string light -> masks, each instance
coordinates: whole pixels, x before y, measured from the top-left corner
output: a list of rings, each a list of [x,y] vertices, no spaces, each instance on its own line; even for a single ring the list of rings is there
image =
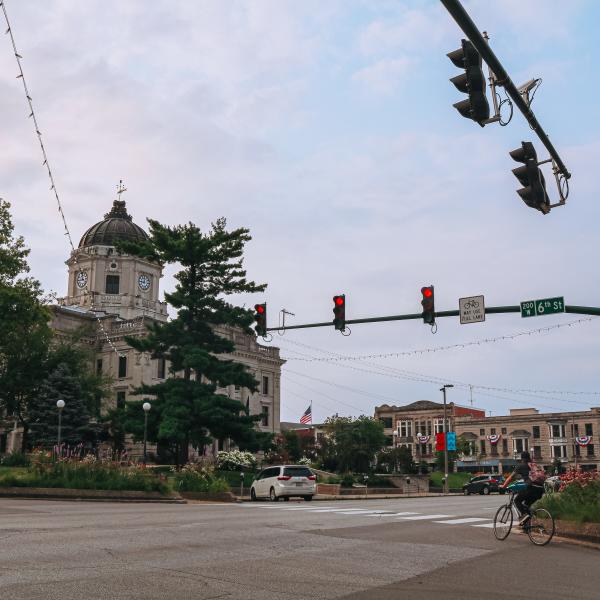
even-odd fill
[[[52,170],[43,140],[42,135],[36,114],[33,105],[33,101],[26,80],[22,64],[23,56],[18,52],[12,29],[6,9],[4,0],[0,0],[0,6],[2,9],[7,26],[5,34],[9,35],[19,71],[16,79],[21,79],[30,112],[29,117],[33,120],[35,132],[40,146],[43,158],[43,164],[46,168],[50,183],[50,190],[53,192],[62,221],[65,233],[69,243],[71,251],[77,265],[79,258],[76,252],[59,195]],[[83,291],[91,295],[90,310],[95,316],[101,334],[119,357],[126,356],[120,353],[106,331],[99,316],[94,309],[94,296],[89,290],[87,282]]]

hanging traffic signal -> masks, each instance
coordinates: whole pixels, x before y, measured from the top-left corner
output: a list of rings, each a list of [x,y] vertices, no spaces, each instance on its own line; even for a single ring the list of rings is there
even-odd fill
[[[333,323],[336,330],[343,331],[345,328],[345,294],[333,296],[334,307],[333,310],[334,316]]]
[[[422,300],[421,302],[423,309],[422,315],[424,323],[431,325],[435,325],[435,315],[434,292],[434,286],[427,286],[421,288]]]
[[[486,95],[486,78],[482,69],[482,57],[470,41],[462,39],[460,48],[447,54],[454,65],[466,71],[462,74],[449,79],[459,91],[466,93],[469,97],[453,105],[462,116],[473,120],[483,127],[490,116],[490,110]]]
[[[254,318],[256,322],[255,329],[257,336],[265,337],[267,333],[267,306],[265,302],[261,304],[256,304],[254,308],[255,308],[255,313]]]
[[[513,173],[524,187],[516,191],[522,199],[529,207],[539,210],[544,214],[550,213],[550,202],[546,189],[544,176],[538,166],[537,154],[533,145],[531,142],[522,142],[521,147],[510,152],[510,156],[517,162],[523,163],[525,165],[512,170]]]

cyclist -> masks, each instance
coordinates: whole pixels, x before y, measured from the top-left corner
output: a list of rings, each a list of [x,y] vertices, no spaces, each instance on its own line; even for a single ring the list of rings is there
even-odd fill
[[[501,487],[506,488],[507,486],[514,477],[518,477],[526,482],[526,488],[518,493],[515,497],[515,504],[520,514],[519,526],[523,527],[531,515],[530,507],[544,495],[544,488],[543,484],[545,477],[536,464],[532,462],[530,454],[524,451],[521,455],[521,461],[514,470],[504,482]]]

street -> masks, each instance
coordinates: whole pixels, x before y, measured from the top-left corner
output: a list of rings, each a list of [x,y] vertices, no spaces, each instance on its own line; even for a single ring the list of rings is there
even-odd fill
[[[461,496],[362,501],[219,504],[201,503],[183,505],[133,504],[0,500],[0,597],[13,600],[128,599],[276,599],[341,598],[347,599],[438,598],[565,598],[596,597],[600,582],[598,550],[555,540],[546,548],[534,547],[526,536],[512,533],[505,542],[497,542],[491,528],[492,518],[503,496]]]

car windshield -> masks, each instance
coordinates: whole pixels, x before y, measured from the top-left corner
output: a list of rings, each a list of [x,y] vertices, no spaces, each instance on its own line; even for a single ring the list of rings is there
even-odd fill
[[[297,477],[309,477],[314,474],[306,467],[284,467],[284,476]]]

